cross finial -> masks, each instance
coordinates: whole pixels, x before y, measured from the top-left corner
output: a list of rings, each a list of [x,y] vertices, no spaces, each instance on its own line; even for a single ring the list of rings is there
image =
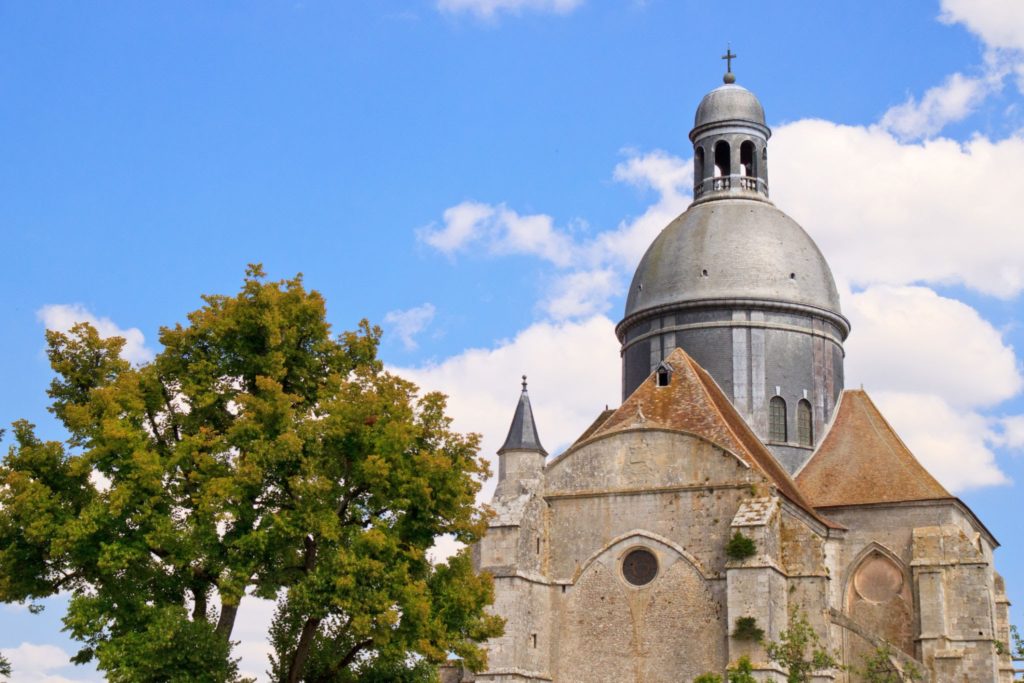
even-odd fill
[[[735,82],[735,76],[731,70],[731,60],[737,58],[736,54],[731,52],[731,47],[727,46],[727,53],[721,57],[723,59],[727,61],[727,71],[723,78],[725,83],[731,83]]]
[[[524,375],[522,375],[522,388],[524,392],[527,391],[527,377],[524,373]]]

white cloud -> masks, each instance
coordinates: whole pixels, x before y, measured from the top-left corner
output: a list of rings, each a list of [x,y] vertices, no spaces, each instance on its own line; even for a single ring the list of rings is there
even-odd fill
[[[1010,483],[996,464],[994,455],[987,444],[995,439],[989,419],[974,412],[952,407],[939,396],[933,394],[913,393],[873,392],[872,396],[885,416],[893,425],[906,444],[932,475],[954,493],[968,489]]]
[[[1024,157],[1024,137],[1014,136],[998,141],[979,136],[963,144],[947,139],[929,140],[921,144],[905,144],[878,127],[846,126],[819,120],[802,120],[774,130],[771,170],[773,200],[802,224],[816,240],[838,276],[856,286],[921,283],[960,284],[985,294],[1011,299],[1024,289],[1024,231],[1019,229],[1017,198],[1024,195],[1024,174],[1003,172]]]
[[[611,305],[611,300],[622,290],[622,282],[614,270],[606,268],[593,270],[574,272],[557,279],[552,287],[553,291],[550,296],[541,306],[554,320],[588,317],[598,313],[604,313]]]
[[[942,0],[940,19],[947,23],[963,23],[969,30],[977,35],[988,45],[995,48],[1024,49],[1024,3],[1014,0]]]
[[[995,442],[1000,445],[1012,449],[1024,449],[1024,415],[1016,415],[1002,418],[998,422],[1000,431]]]
[[[890,108],[881,118],[880,125],[901,138],[909,140],[935,135],[950,123],[960,121],[975,111],[987,96],[1001,87],[1003,74],[990,73],[980,77],[967,77],[960,73],[953,74],[941,85],[929,89],[919,100],[911,96],[902,104]]]
[[[37,311],[36,316],[48,329],[63,332],[69,331],[74,324],[81,322],[89,322],[103,338],[116,336],[124,338],[126,342],[121,355],[131,363],[144,363],[153,359],[154,353],[145,344],[145,337],[138,328],[121,328],[109,318],[97,316],[80,304],[52,304],[44,306]]]
[[[242,676],[254,678],[259,681],[269,680],[265,673],[270,667],[268,657],[272,650],[268,637],[276,603],[271,600],[262,599],[247,595],[241,602],[231,639],[238,642],[232,653],[239,658],[239,671]]]
[[[536,323],[518,333],[514,339],[501,342],[490,348],[469,349],[440,363],[418,368],[391,368],[397,373],[415,382],[424,390],[440,390],[449,396],[449,413],[454,419],[454,427],[460,431],[480,433],[483,438],[481,453],[491,460],[506,436],[519,394],[520,375],[527,374],[532,405],[542,443],[552,453],[568,445],[594,420],[606,404],[617,405],[619,398],[619,349],[612,321],[603,315],[576,322]],[[483,497],[489,499],[490,487]]]
[[[525,11],[559,14],[568,14],[583,4],[584,0],[437,0],[437,6],[441,11],[453,14],[472,14],[481,19],[490,20],[502,13],[519,14]]]
[[[586,318],[606,311],[649,244],[663,227],[684,210],[689,201],[689,189],[692,184],[692,164],[659,150],[645,154],[633,154],[614,168],[614,180],[657,193],[656,200],[639,215],[622,221],[613,229],[603,231],[591,238],[581,237],[573,227],[558,227],[551,216],[543,214],[522,215],[502,204],[493,205],[467,200],[444,211],[442,225],[430,225],[417,231],[418,239],[450,257],[474,249],[489,255],[529,255],[539,258],[555,267],[556,271],[547,299],[539,307],[554,320]]]
[[[965,303],[940,296],[926,287],[895,287],[882,285],[843,298],[854,330],[846,344],[847,358],[846,367],[847,387],[862,383],[918,459],[946,486],[954,491],[1008,482],[996,463],[993,447],[1007,444],[1015,436],[1012,427],[997,431],[998,421],[977,411],[1013,397],[1024,388],[1024,378],[1013,350],[994,327]]]
[[[1024,379],[1013,349],[1004,342],[1001,333],[969,306],[959,301],[943,297],[924,287],[877,286],[844,298],[846,312],[852,323],[853,331],[846,344],[847,357],[846,372],[852,382],[863,383],[869,388],[895,392],[919,392],[941,396],[949,405],[959,408],[980,408],[998,404],[1018,394],[1024,387]]]
[[[81,683],[98,680],[97,676],[75,675],[70,678],[61,674],[59,670],[66,669],[71,670],[70,655],[59,647],[49,644],[36,644],[24,642],[17,647],[4,649],[3,653],[10,662],[13,675],[12,681],[16,683]]]
[[[543,214],[521,215],[503,205],[494,206],[467,200],[444,211],[442,227],[431,225],[417,231],[419,239],[449,256],[468,250],[471,246],[482,246],[487,253],[494,255],[509,255],[516,254],[537,256],[557,266],[564,267],[569,265],[573,258],[571,237],[555,228],[552,217]]]
[[[404,310],[396,310],[386,313],[383,320],[385,327],[399,337],[407,351],[417,348],[416,336],[420,333],[432,322],[436,311],[434,305],[430,303],[426,303],[420,306]]]

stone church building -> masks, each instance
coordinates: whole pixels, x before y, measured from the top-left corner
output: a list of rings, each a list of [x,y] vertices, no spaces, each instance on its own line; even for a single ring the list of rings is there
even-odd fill
[[[934,479],[906,447],[864,390],[844,389],[844,342],[850,332],[828,264],[807,232],[769,200],[768,145],[770,134],[760,101],[727,73],[724,83],[701,100],[690,136],[694,150],[694,202],[656,237],[635,272],[617,334],[621,342],[623,401],[618,408],[602,412],[571,446],[551,460],[541,443],[525,384],[500,458],[489,533],[473,550],[478,568],[495,576],[495,611],[507,620],[504,635],[487,643],[489,666],[482,674],[455,674],[453,679],[500,683],[684,683],[707,671],[724,675],[727,666],[747,654],[760,681],[785,681],[785,672],[769,660],[762,644],[736,628],[740,619],[774,641],[800,611],[845,667],[854,667],[884,642],[892,646],[894,667],[916,666],[931,682],[1009,682],[1014,666],[996,643],[1008,641],[1008,600],[992,559],[998,542],[969,508]],[[857,674],[842,669],[816,672],[815,681],[857,681]],[[734,551],[736,533],[749,541],[745,553]]]

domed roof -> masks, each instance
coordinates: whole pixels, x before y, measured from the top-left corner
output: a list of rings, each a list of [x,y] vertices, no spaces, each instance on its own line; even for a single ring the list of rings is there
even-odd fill
[[[810,306],[841,315],[838,292],[828,264],[813,240],[797,223],[767,201],[735,198],[725,201],[697,202],[665,228],[650,246],[636,270],[627,298],[624,320],[639,312],[667,305],[725,299],[752,299]]]
[[[757,123],[761,126],[765,126],[765,116],[763,107],[755,95],[747,89],[735,84],[725,84],[713,90],[704,96],[697,109],[695,117],[695,129],[708,124],[739,120]]]

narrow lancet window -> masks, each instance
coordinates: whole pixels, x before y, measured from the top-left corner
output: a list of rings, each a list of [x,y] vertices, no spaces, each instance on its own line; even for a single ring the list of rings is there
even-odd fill
[[[718,141],[714,148],[715,173],[715,177],[727,176],[731,175],[731,156],[730,147],[728,143],[724,141]]]
[[[704,178],[704,172],[705,154],[702,146],[697,146],[695,150],[694,161],[694,177],[695,183],[699,188]]]
[[[775,442],[786,442],[787,438],[786,411],[786,404],[783,398],[776,396],[770,400],[769,407],[769,440]]]
[[[813,430],[812,411],[811,404],[805,398],[798,403],[797,414],[797,419],[798,441],[801,446],[813,446]]]

